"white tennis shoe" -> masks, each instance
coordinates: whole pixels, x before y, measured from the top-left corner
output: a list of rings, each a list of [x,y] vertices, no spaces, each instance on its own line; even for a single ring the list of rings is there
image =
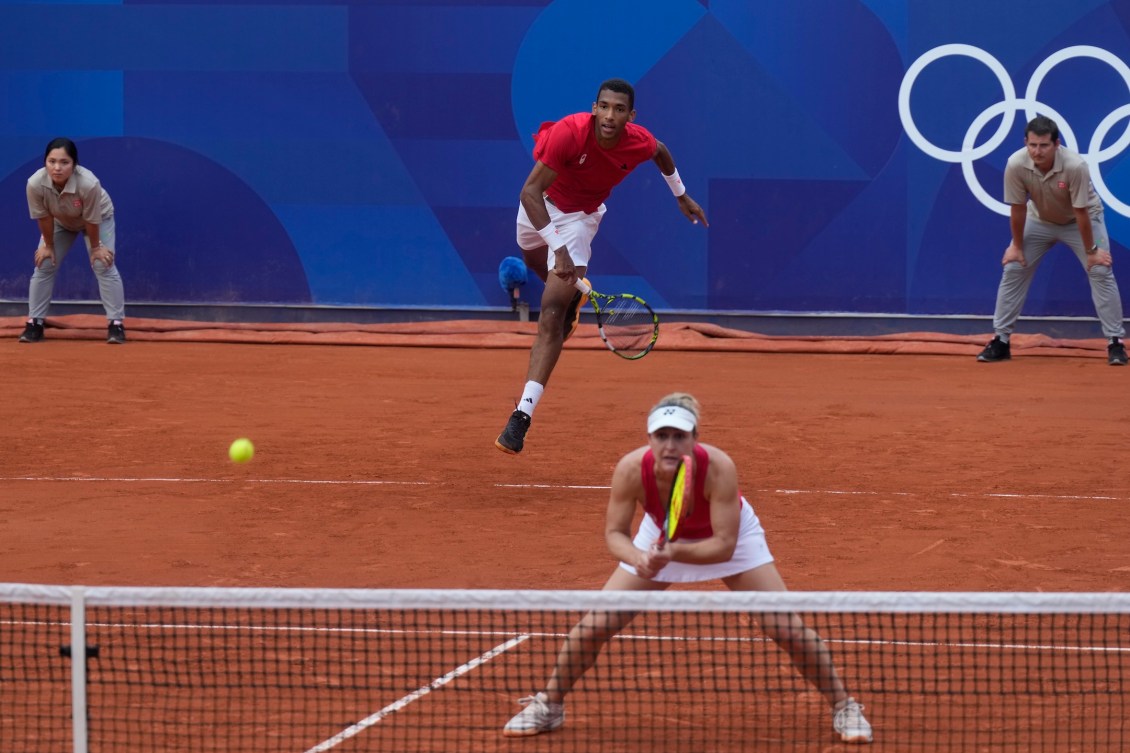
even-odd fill
[[[834,714],[833,721],[834,730],[840,737],[842,741],[849,743],[870,743],[873,738],[872,727],[862,713],[863,706],[852,698],[848,698]]]
[[[505,726],[503,732],[504,736],[529,736],[556,730],[563,725],[565,717],[564,703],[550,703],[547,696],[544,692],[540,692],[535,695],[522,698],[517,701],[526,707],[511,719]]]

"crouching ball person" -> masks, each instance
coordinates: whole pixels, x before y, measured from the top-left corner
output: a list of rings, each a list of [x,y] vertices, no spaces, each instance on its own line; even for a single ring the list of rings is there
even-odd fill
[[[662,398],[647,418],[648,443],[622,457],[614,470],[606,522],[606,545],[620,564],[604,585],[604,591],[664,590],[672,583],[700,582],[719,579],[733,591],[783,591],[787,589],[769,551],[764,531],[750,504],[739,493],[735,464],[723,450],[698,442],[699,405],[693,396],[678,392]],[[526,706],[504,726],[505,736],[534,735],[559,729],[565,721],[564,699],[584,673],[595,663],[604,645],[633,619],[633,612],[589,612],[571,631],[560,650],[553,671],[543,691],[518,701]],[[795,614],[777,613],[759,616],[761,630],[786,652],[803,677],[825,697],[831,709],[833,730],[843,742],[866,743],[872,741],[872,729],[862,712],[863,707],[849,695],[821,638]],[[661,548],[656,546],[673,477],[683,455],[693,455],[695,462],[695,502],[689,515],[680,525],[678,537]],[[637,505],[643,508],[644,517],[634,538],[630,531]]]
[[[28,321],[18,341],[26,343],[40,342],[44,337],[44,324],[51,302],[57,271],[78,235],[83,236],[90,263],[98,282],[100,296],[108,321],[107,343],[116,344],[125,343],[124,318],[124,292],[122,280],[115,262],[115,231],[113,202],[93,172],[79,165],[77,147],[70,139],[56,138],[47,145],[43,166],[29,178],[26,189],[29,214],[38,224],[41,238],[34,255],[35,268],[30,282]]]

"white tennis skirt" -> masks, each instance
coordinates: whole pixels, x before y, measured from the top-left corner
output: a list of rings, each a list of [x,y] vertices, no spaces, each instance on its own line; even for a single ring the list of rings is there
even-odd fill
[[[705,564],[670,562],[652,580],[668,583],[692,583],[724,578],[750,570],[774,561],[768,547],[765,532],[748,501],[742,498],[739,533],[736,547],[731,559],[725,562]],[[645,514],[633,542],[638,549],[649,549],[659,537],[660,530],[651,517]],[[637,574],[635,567],[621,562],[620,567],[633,574]]]

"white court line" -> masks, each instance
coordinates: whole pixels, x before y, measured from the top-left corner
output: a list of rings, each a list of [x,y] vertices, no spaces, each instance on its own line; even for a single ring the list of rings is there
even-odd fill
[[[949,492],[942,494],[949,497],[978,497],[1028,499],[1120,501],[1128,498],[1122,497],[1099,495],[1065,495],[1043,494],[997,493],[987,492],[981,493]],[[803,494],[826,495],[866,496],[925,496],[920,492],[906,492],[850,491],[832,490],[762,489],[757,491],[761,493],[769,493],[785,495],[799,495]]]
[[[496,483],[492,485],[497,488],[530,489],[550,489],[573,490],[610,490],[610,485],[571,485],[549,484],[516,484]]]
[[[974,497],[1029,499],[1113,501],[1122,501],[1129,498],[1103,495],[1063,495],[1041,494],[948,492],[941,495],[955,498]],[[826,495],[890,497],[920,497],[925,495],[921,492],[894,491],[890,492],[849,490],[839,490],[767,489],[756,489],[754,494],[795,495]],[[609,490],[610,486],[593,486],[538,484],[505,484],[497,483],[493,486],[501,488],[511,488],[583,490]]]
[[[309,749],[306,753],[322,753],[331,749],[378,723],[387,716],[398,711],[418,699],[500,654],[527,640],[528,636],[522,635],[505,642],[465,664],[435,679],[377,712],[346,728],[332,737]]]
[[[0,481],[48,482],[137,483],[217,483],[221,484],[240,483],[333,485],[402,485],[425,486],[436,485],[436,482],[420,481],[364,480],[270,479],[163,477],[0,477]]]
[[[71,477],[26,476],[22,477],[0,477],[0,482],[172,483],[216,483],[221,484],[244,483],[309,485],[342,486],[445,486],[455,482],[395,480],[280,479],[250,478],[137,477]],[[992,492],[977,493],[963,492],[949,492],[938,495],[954,498],[1040,499],[1070,501],[1127,501],[1130,497],[1103,495],[1031,494]],[[927,496],[924,492],[816,489],[757,489],[753,494],[796,495],[815,495],[889,497],[920,497]],[[493,483],[494,488],[581,491],[607,491],[611,487],[607,485],[594,485]]]

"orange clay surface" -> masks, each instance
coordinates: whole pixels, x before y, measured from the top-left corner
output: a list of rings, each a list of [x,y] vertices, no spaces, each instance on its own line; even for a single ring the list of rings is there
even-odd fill
[[[1125,591],[1130,568],[1126,452],[1130,370],[1106,366],[1101,341],[1077,345],[1018,338],[1010,363],[977,364],[981,340],[919,336],[875,340],[761,340],[715,337],[705,346],[701,331],[666,327],[657,351],[635,363],[604,351],[589,324],[567,346],[519,457],[504,455],[492,446],[521,390],[533,328],[450,327],[323,328],[179,326],[132,321],[126,346],[105,345],[105,324],[93,317],[74,326],[55,319],[43,344],[18,345],[19,321],[0,334],[6,398],[0,425],[0,581],[57,584],[598,589],[614,567],[602,538],[607,487],[615,460],[645,441],[644,416],[655,401],[672,390],[691,390],[703,403],[702,439],[726,449],[738,463],[742,488],[761,516],[782,574],[795,590]],[[396,742],[416,717],[401,714],[357,740],[369,750],[584,751],[601,739],[601,750],[778,750],[791,738],[799,751],[837,751],[819,701],[786,666],[780,692],[757,695],[757,716],[704,742],[700,729],[712,729],[713,700],[692,715],[700,726],[657,728],[627,724],[630,741],[617,745],[618,719],[590,693],[576,694],[565,729],[518,745],[498,733],[527,687],[506,687],[447,706],[454,741]],[[1032,700],[978,722],[983,733],[1015,750],[1107,750],[1107,728],[1077,730],[1069,748],[1053,732],[1076,717],[1122,718],[1117,708],[1036,706]],[[878,735],[871,751],[938,750],[952,737],[945,718],[903,719],[926,702],[884,695],[848,654],[841,668],[856,681]],[[255,441],[255,458],[243,466],[228,461],[228,444],[243,435]],[[597,664],[590,682],[619,682],[612,659]],[[530,650],[514,658],[539,665],[519,674],[542,675],[549,656]],[[1106,704],[1108,697],[1082,695],[1081,704]],[[553,640],[532,646],[554,652]]]
[[[1130,369],[1108,367],[1096,349],[1050,357],[1015,350],[1011,363],[976,364],[977,343],[966,343],[958,356],[683,351],[660,348],[639,362],[626,362],[597,347],[567,349],[538,410],[523,454],[509,457],[492,446],[521,391],[528,355],[522,347],[482,348],[298,345],[163,341],[131,329],[131,342],[120,348],[103,343],[104,332],[70,339],[51,328],[43,344],[19,345],[15,320],[0,343],[5,388],[0,465],[0,581],[104,585],[542,588],[598,588],[614,567],[603,543],[603,514],[612,467],[621,454],[645,442],[644,416],[656,399],[673,390],[692,391],[704,405],[701,439],[727,450],[738,464],[742,490],[761,517],[784,578],[794,590],[920,590],[1123,591],[1130,576],[1127,446],[1130,417]],[[243,435],[255,441],[255,459],[244,466],[228,461],[228,444]]]

